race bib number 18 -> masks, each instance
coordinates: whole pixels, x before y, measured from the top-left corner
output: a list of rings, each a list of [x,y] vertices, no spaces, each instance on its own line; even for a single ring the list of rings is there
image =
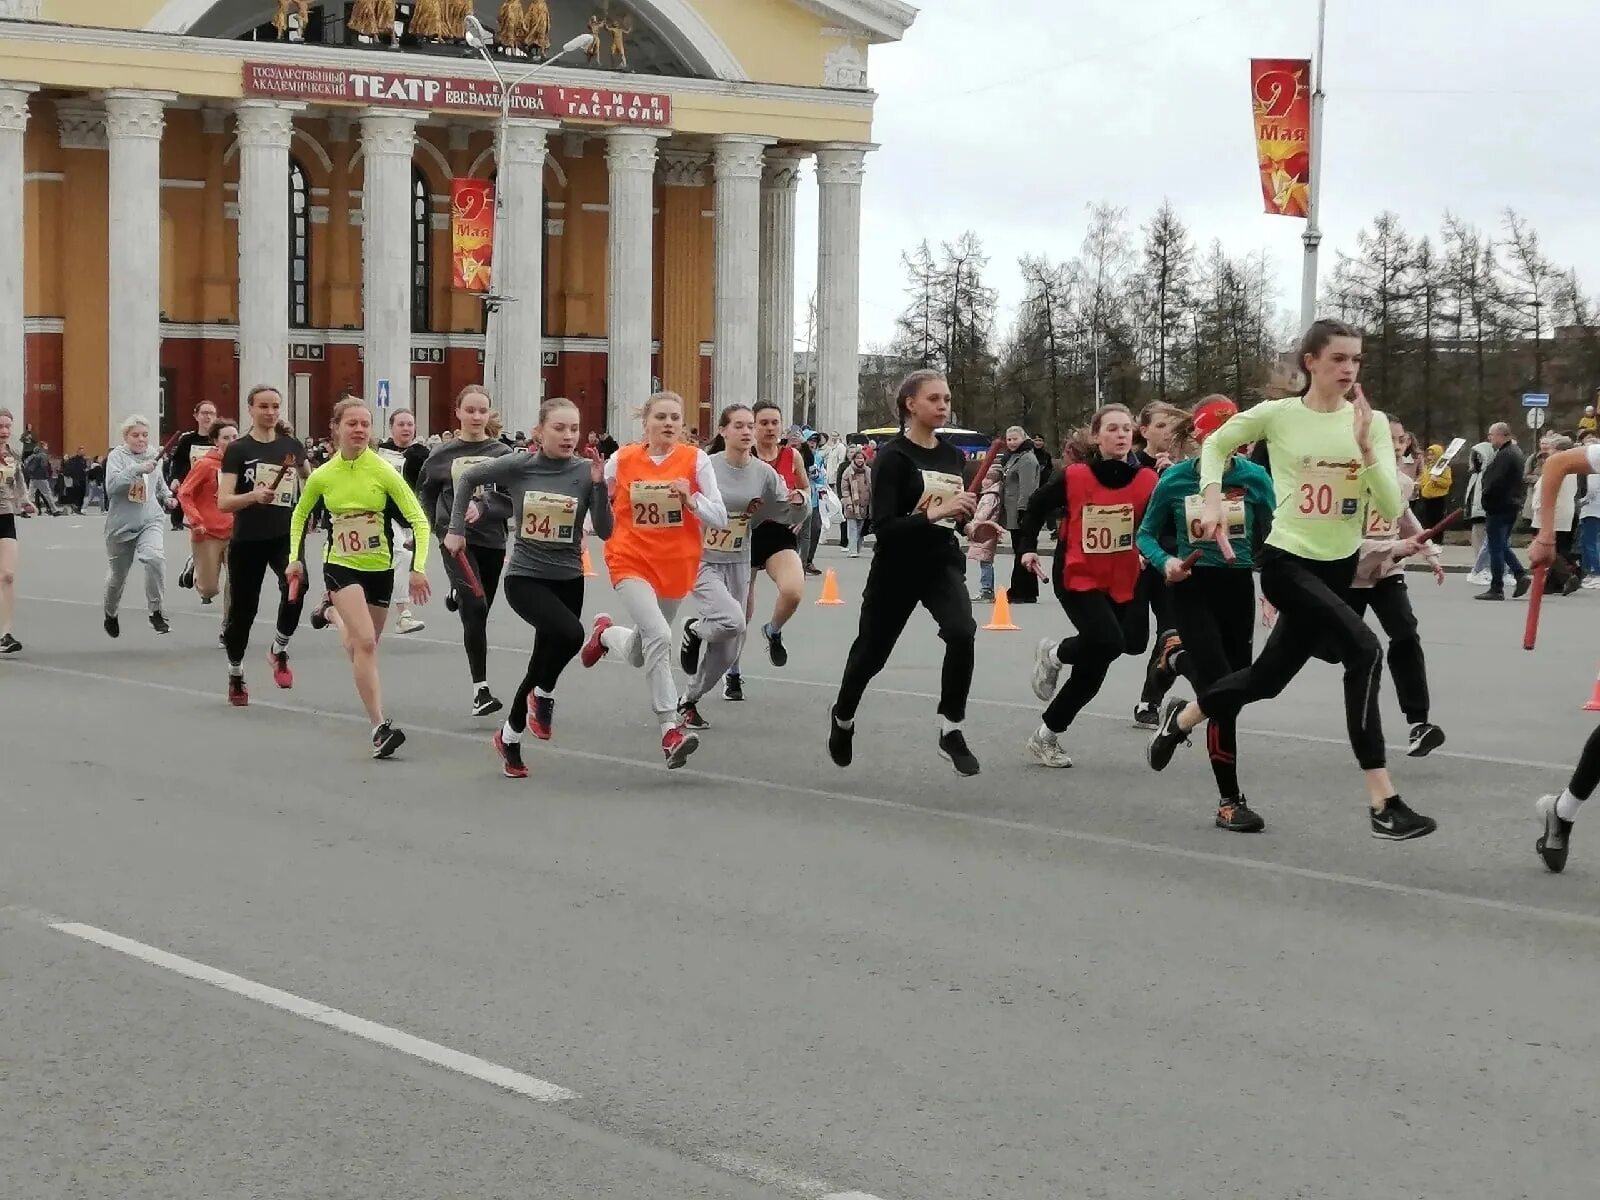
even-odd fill
[[[336,552],[342,555],[354,556],[383,550],[383,535],[378,515],[369,511],[334,515],[333,520],[333,541]]]

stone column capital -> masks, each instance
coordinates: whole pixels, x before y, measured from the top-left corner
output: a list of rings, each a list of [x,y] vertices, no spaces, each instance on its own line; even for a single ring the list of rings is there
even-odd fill
[[[667,187],[703,187],[708,181],[707,169],[712,158],[708,151],[694,147],[668,146],[661,149],[659,157],[663,181]]]
[[[659,142],[668,135],[666,130],[634,127],[622,127],[613,130],[606,135],[606,157],[608,168],[611,172],[638,172],[653,173],[657,159]]]
[[[241,146],[254,146],[287,149],[292,141],[295,115],[306,107],[302,104],[288,104],[264,100],[245,100],[238,103],[234,108],[236,131]]]
[[[399,156],[409,160],[415,152],[416,127],[420,118],[420,114],[382,110],[367,110],[362,113],[360,138],[364,156]]]
[[[764,167],[764,152],[773,141],[769,139],[733,135],[720,137],[714,142],[714,167],[717,179],[761,179]]]
[[[521,164],[529,166],[542,167],[547,157],[549,135],[557,128],[557,123],[544,120],[515,119],[507,123],[504,142],[507,165]],[[498,150],[500,142],[497,133],[496,144]]]
[[[853,143],[826,143],[816,147],[818,184],[860,187],[864,174],[865,155],[878,147],[873,144]]]
[[[166,104],[177,99],[176,94],[126,90],[112,90],[104,93],[106,132],[109,139],[142,139],[160,141],[164,128],[164,111]]]
[[[763,190],[796,192],[798,187],[801,166],[808,152],[801,147],[791,146],[773,146],[765,151],[762,178]]]
[[[0,131],[19,132],[25,131],[29,114],[29,96],[39,90],[37,85],[5,83],[0,85]]]
[[[55,101],[60,148],[68,150],[105,150],[107,146],[107,125],[105,112],[101,107],[78,100],[68,101]]]

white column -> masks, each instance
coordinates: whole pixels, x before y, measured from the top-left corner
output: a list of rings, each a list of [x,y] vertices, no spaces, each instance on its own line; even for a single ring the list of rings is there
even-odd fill
[[[819,253],[817,291],[818,321],[818,403],[817,428],[828,433],[846,433],[856,429],[859,398],[859,329],[861,192],[865,152],[876,147],[858,144],[825,144],[817,148],[817,173],[819,185]]]
[[[795,291],[796,197],[800,171],[801,152],[795,148],[783,147],[767,151],[761,188],[758,365],[757,398],[774,402],[782,408],[784,428],[791,424],[795,381]]]
[[[284,413],[288,415],[289,297],[288,271],[290,234],[288,204],[289,155],[294,113],[303,106],[247,99],[235,109],[239,156],[238,295],[241,394],[261,384],[275,388],[284,399]],[[297,435],[304,438],[309,431],[297,428]]]
[[[718,138],[714,146],[714,209],[715,261],[713,383],[712,395],[718,408],[733,403],[753,403],[757,398],[758,294],[760,251],[760,200],[764,150],[771,140],[732,135]]]
[[[503,207],[496,231],[497,243],[493,248],[493,288],[496,294],[512,298],[493,316],[495,378],[488,383],[507,430],[532,431],[542,398],[543,277],[542,260],[545,213],[544,184],[547,136],[556,123],[514,119],[508,125],[505,141],[506,162],[497,165],[496,184]]]
[[[652,390],[650,361],[653,285],[654,173],[661,131],[627,128],[613,131],[606,136],[610,192],[608,240],[608,346],[607,427],[620,443],[637,437],[643,429],[637,415]]]
[[[14,412],[14,440],[27,428],[25,355],[24,212],[24,137],[29,114],[29,94],[38,90],[36,86],[7,83],[0,86],[0,403]]]
[[[159,362],[161,342],[160,310],[161,284],[160,148],[164,122],[164,105],[173,95],[113,90],[105,95],[108,143],[109,207],[109,387],[108,432],[114,444],[121,421],[135,412],[157,421],[160,392]]]
[[[379,379],[390,381],[390,409],[411,406],[412,271],[412,200],[415,115],[369,110],[360,118],[363,155],[362,211],[364,356],[364,386],[367,400],[376,403]]]

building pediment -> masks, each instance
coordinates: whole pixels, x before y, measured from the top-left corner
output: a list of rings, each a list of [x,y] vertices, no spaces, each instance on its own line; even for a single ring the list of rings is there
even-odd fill
[[[918,14],[918,9],[899,0],[794,0],[792,1],[824,18],[866,35],[869,40],[875,43],[899,41],[903,38]]]

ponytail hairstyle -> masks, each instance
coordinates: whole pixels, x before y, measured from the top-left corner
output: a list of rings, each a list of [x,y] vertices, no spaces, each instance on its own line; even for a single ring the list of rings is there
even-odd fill
[[[1193,415],[1191,411],[1165,401],[1154,401],[1144,406],[1138,415],[1135,425],[1135,447],[1147,450],[1148,443],[1141,430],[1160,418],[1168,416],[1179,418],[1179,422],[1172,430],[1173,447],[1170,456],[1175,462],[1191,456],[1193,448]]]
[[[946,377],[943,372],[932,369],[920,369],[911,372],[903,379],[897,391],[896,404],[896,411],[899,422],[903,430],[909,419],[908,407],[909,402],[917,397],[926,384],[936,381],[945,381]]]
[[[718,432],[703,448],[708,455],[725,452],[726,442],[722,432],[727,426],[735,414],[741,412],[749,412],[754,415],[755,409],[748,405],[736,402],[723,408],[718,417]],[[772,409],[776,410],[778,406],[769,402],[758,402],[756,408],[760,408],[763,404]]]
[[[1089,462],[1098,460],[1101,456],[1096,440],[1105,417],[1113,413],[1127,414],[1134,421],[1134,415],[1128,406],[1119,402],[1112,402],[1103,405],[1095,411],[1088,426],[1073,431],[1064,450],[1064,456],[1076,462]],[[1077,457],[1071,459],[1071,452],[1075,449]]]
[[[1317,358],[1333,339],[1344,337],[1363,341],[1364,336],[1360,330],[1343,321],[1324,317],[1313,322],[1304,335],[1297,351],[1296,366],[1305,378],[1301,393],[1302,398],[1310,392],[1310,374],[1305,365],[1306,358]]]
[[[491,409],[485,428],[486,435],[491,439],[499,439],[505,430],[500,413]]]

